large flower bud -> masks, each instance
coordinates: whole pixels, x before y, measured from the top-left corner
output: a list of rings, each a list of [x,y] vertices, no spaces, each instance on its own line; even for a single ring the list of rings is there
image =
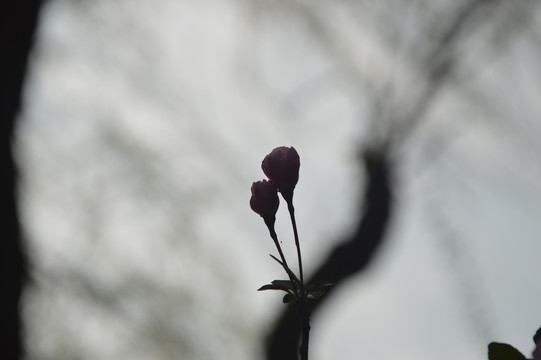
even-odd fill
[[[291,201],[293,195],[293,191],[298,181],[299,176],[300,160],[298,153],[293,147],[279,147],[274,149],[271,153],[266,156],[262,162],[262,169],[265,174],[276,186],[288,203]]]

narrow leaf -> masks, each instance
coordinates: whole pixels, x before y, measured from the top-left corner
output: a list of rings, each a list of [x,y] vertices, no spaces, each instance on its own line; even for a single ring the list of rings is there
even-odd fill
[[[324,281],[317,281],[317,282],[309,284],[306,288],[309,293],[312,289],[319,288],[326,288],[332,286],[333,284],[332,282]]]
[[[294,285],[293,284],[290,280],[275,280],[271,282],[272,284],[285,290],[290,290],[294,291],[295,289]]]
[[[325,293],[327,287],[334,285],[330,282],[324,281],[319,281],[314,283],[310,284],[306,287],[307,295],[308,297],[313,299],[317,298],[321,296]]]
[[[314,288],[310,291],[307,294],[309,298],[314,299],[321,297],[325,292],[325,288],[323,287],[318,287]]]
[[[272,284],[266,284],[258,289],[257,291],[272,290],[285,290],[280,287],[278,287]]]
[[[294,273],[287,265],[282,262],[277,258],[271,254],[269,255],[282,266],[292,280],[293,281],[298,284],[300,284],[300,280],[298,279]]]
[[[258,291],[271,290],[280,290],[293,293],[295,290],[290,280],[273,280],[271,284],[267,284],[258,289]]]

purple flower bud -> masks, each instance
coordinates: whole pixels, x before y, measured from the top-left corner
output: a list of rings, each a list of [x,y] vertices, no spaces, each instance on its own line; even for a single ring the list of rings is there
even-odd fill
[[[264,218],[265,222],[270,221],[274,225],[275,215],[279,206],[279,200],[276,186],[272,183],[265,180],[253,182],[251,189],[252,195],[250,201],[250,206],[252,210]]]
[[[274,183],[285,199],[289,202],[293,195],[293,191],[298,181],[299,176],[300,160],[298,153],[293,147],[279,147],[274,149],[271,153],[266,156],[262,162],[262,170],[272,183]]]

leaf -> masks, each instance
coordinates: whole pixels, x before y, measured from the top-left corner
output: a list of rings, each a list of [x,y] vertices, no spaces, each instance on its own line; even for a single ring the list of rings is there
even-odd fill
[[[257,291],[274,290],[283,290],[283,289],[271,284],[266,284],[258,289]]]
[[[488,346],[488,356],[489,360],[514,360],[527,359],[522,353],[512,346],[508,344],[492,342]]]
[[[323,295],[325,292],[327,287],[329,287],[333,285],[333,283],[324,281],[318,281],[307,286],[306,291],[307,289],[307,296],[314,299],[319,297]]]
[[[318,281],[314,283],[309,284],[306,288],[308,292],[309,291],[317,287],[324,287],[324,288],[332,286],[333,284],[332,282],[324,281]]]
[[[294,292],[294,287],[290,280],[275,280],[270,283],[272,284],[267,284],[258,289],[258,291],[271,290],[280,290],[288,292]]]
[[[283,297],[283,303],[289,303],[293,302],[297,300],[297,298],[294,294],[288,293]]]
[[[277,258],[271,254],[269,255],[282,266],[287,273],[288,275],[291,279],[293,281],[297,284],[300,284],[300,280],[299,280],[291,269],[285,264]]]
[[[285,290],[288,290],[295,291],[295,287],[293,283],[289,280],[275,280],[271,282],[272,284]]]
[[[307,293],[308,298],[314,299],[318,298],[324,294],[325,292],[325,288],[323,287],[316,287]]]

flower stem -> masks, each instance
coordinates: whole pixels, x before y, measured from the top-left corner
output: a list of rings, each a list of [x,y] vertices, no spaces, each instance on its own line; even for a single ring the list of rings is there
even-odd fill
[[[302,259],[298,233],[294,213],[294,209],[293,205],[292,200],[287,200],[289,213],[290,213],[291,220],[294,234],[295,244],[297,249],[297,253],[299,266],[299,276],[302,286],[304,285],[303,276]]]
[[[310,325],[310,312],[308,308],[308,299],[304,289],[303,273],[301,252],[299,239],[294,212],[292,197],[287,196],[286,200],[292,224],[297,252],[299,267],[299,276],[301,284],[300,283],[301,289],[300,288],[301,295],[297,301],[297,309],[300,323],[301,333],[301,344],[299,348],[299,352],[301,360],[308,360],[309,339]]]
[[[310,327],[309,321],[310,319],[310,312],[308,308],[308,299],[304,296],[297,301],[297,308],[300,322],[301,332],[301,344],[299,348],[299,353],[302,360],[308,360],[309,337]]]
[[[284,255],[280,245],[278,239],[277,235],[274,229],[274,225],[273,223],[271,224],[266,221],[268,220],[265,220],[265,222],[269,230],[270,235],[274,242],[279,253],[281,259],[285,266],[286,265],[287,267],[287,262]]]

